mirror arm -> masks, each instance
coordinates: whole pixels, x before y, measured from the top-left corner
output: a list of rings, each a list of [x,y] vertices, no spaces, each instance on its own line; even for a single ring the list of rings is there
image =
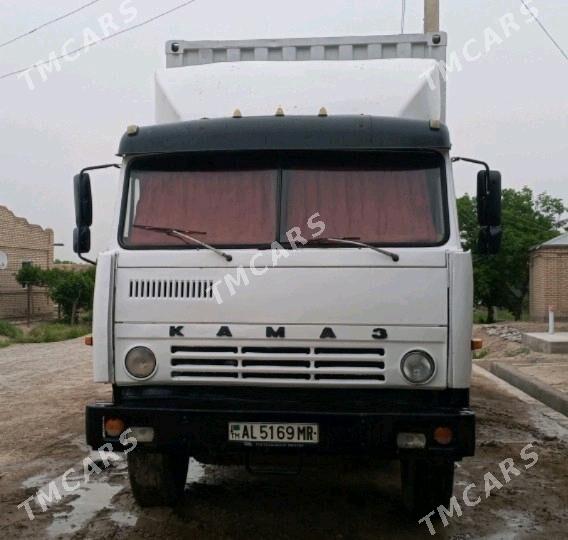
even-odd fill
[[[97,264],[97,262],[92,260],[85,257],[80,253],[78,253],[77,256],[82,260],[92,265],[96,266]]]
[[[112,167],[120,169],[120,164],[111,163],[109,164],[105,164],[94,166],[87,167],[83,168],[80,172],[81,176],[85,172],[93,170],[98,170]]]
[[[461,161],[482,165],[486,170],[486,183],[485,188],[486,194],[488,191],[488,185],[490,174],[491,169],[487,163],[483,161],[465,157],[458,156],[450,158],[452,163],[456,162]]]

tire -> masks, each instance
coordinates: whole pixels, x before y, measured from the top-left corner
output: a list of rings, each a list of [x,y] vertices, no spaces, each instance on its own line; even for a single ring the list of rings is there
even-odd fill
[[[448,508],[452,496],[454,480],[454,462],[450,460],[402,459],[401,467],[402,498],[406,508],[414,517],[422,517],[436,509],[440,504]]]
[[[136,502],[142,507],[163,506],[173,506],[179,501],[183,494],[188,471],[189,457],[186,453],[160,452],[155,452],[135,450],[127,455],[129,477],[131,489]]]

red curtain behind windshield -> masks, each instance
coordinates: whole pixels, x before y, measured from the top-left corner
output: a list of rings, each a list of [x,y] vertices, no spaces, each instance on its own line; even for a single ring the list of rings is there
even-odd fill
[[[298,226],[303,227],[311,215],[318,211],[326,225],[323,237],[357,237],[364,241],[374,243],[437,243],[440,239],[433,216],[426,171],[414,171],[294,170],[288,172],[287,228]]]
[[[220,244],[269,244],[274,240],[277,214],[276,207],[276,176],[276,171],[256,170],[252,171],[215,171],[167,172],[147,171],[133,172],[132,178],[140,180],[140,196],[135,209],[134,225],[143,225],[206,232],[206,235],[194,235],[205,243]],[[127,240],[130,245],[182,245],[183,241],[166,235],[133,227]]]

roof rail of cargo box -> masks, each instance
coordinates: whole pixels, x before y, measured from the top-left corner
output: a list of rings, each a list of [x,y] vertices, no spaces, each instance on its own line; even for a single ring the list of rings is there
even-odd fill
[[[221,41],[195,41],[171,40],[166,43],[167,68],[193,66],[221,62],[259,61],[362,60],[398,58],[420,58],[446,61],[447,34],[443,32],[436,33],[389,35],[298,38]]]

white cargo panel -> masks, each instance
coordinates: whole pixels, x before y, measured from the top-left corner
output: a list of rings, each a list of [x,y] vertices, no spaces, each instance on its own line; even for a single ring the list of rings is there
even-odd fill
[[[171,122],[207,117],[211,118],[229,116],[237,107],[247,116],[272,115],[279,106],[288,114],[316,114],[320,107],[327,107],[329,114],[368,114],[428,120],[445,118],[446,87],[435,62],[445,61],[447,37],[444,33],[394,36],[364,36],[270,40],[220,41],[169,41],[166,45],[167,69],[156,73],[156,122]],[[432,90],[427,76],[430,72],[436,84]]]

